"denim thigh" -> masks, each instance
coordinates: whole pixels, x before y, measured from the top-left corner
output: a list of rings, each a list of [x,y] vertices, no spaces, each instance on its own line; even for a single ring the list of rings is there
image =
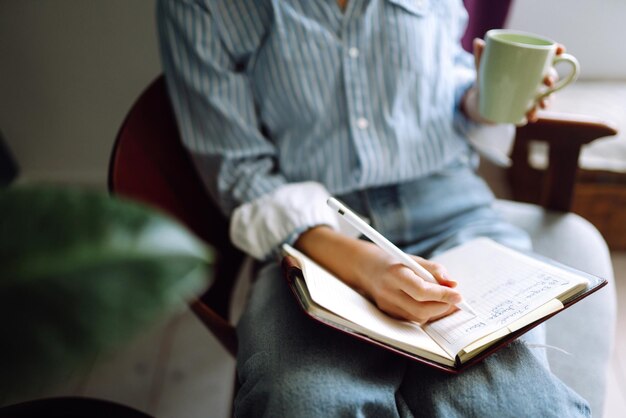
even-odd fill
[[[254,286],[250,301],[238,326],[240,346],[237,358],[239,378],[242,384],[236,400],[237,416],[567,416],[587,416],[589,412],[585,401],[559,381],[546,367],[545,356],[532,351],[522,342],[515,343],[458,376],[450,376],[349,337],[307,318],[294,301],[277,265],[271,264],[262,270]],[[339,196],[348,206],[368,219],[377,230],[408,252],[428,257],[478,236],[486,236],[512,247],[530,250],[530,240],[524,232],[501,219],[492,207],[494,197],[486,185],[467,164],[457,163],[432,176],[398,185],[378,187]],[[545,339],[540,329],[526,336],[539,344]]]

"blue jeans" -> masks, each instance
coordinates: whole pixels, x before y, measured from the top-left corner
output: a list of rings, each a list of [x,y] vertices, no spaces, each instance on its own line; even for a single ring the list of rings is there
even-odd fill
[[[302,417],[356,416],[387,417],[450,417],[591,416],[587,403],[549,371],[544,351],[529,348],[524,342],[517,341],[459,375],[450,375],[401,357],[333,330],[306,317],[291,295],[279,266],[273,263],[262,268],[256,280],[246,310],[237,327],[240,344],[237,361],[238,376],[241,386],[235,401],[235,416]],[[457,163],[440,173],[414,182],[365,190],[340,197],[346,204],[370,220],[375,228],[408,252],[427,257],[478,236],[488,236],[509,246],[530,249],[530,240],[525,233],[500,219],[491,207],[493,196],[482,180],[465,164]],[[540,344],[546,339],[542,327],[523,338]]]

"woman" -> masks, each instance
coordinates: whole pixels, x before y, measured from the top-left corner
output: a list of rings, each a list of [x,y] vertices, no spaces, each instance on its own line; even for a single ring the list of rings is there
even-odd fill
[[[265,263],[256,279],[248,305],[239,325],[238,374],[241,386],[234,405],[237,416],[420,416],[551,416],[589,415],[586,402],[550,374],[545,354],[519,342],[454,378],[347,337],[308,320],[298,309],[285,284],[275,258],[282,243],[293,244],[370,299],[390,315],[423,323],[449,314],[462,298],[443,266],[427,261],[428,257],[478,236],[487,236],[513,247],[530,248],[526,234],[499,218],[492,207],[493,195],[474,171],[475,155],[463,135],[469,124],[486,122],[478,116],[474,58],[459,47],[467,15],[460,0],[233,0],[163,0],[158,2],[158,17],[164,69],[183,140],[211,194],[231,219],[231,237],[236,246]],[[337,219],[324,202],[332,194],[365,217],[380,232],[410,254],[436,277],[439,284],[425,283],[407,268],[395,263],[378,247],[343,232]],[[540,344],[544,337],[541,329],[524,337]]]

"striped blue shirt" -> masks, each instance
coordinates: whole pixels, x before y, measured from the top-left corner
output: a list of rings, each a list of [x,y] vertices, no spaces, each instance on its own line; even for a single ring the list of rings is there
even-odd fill
[[[474,79],[473,58],[459,47],[467,17],[461,0],[349,0],[345,12],[332,0],[159,0],[157,11],[163,65],[183,142],[190,151],[205,183],[227,215],[244,203],[252,201],[288,183],[311,180],[321,183],[333,194],[341,194],[364,188],[412,180],[432,173],[470,149],[460,127],[465,123],[459,111],[459,101]]]

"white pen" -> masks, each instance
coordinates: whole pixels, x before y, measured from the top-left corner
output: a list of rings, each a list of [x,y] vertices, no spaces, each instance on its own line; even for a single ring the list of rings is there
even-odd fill
[[[327,204],[352,226],[389,254],[396,258],[396,260],[412,270],[416,274],[421,278],[432,283],[438,283],[432,274],[417,262],[410,256],[401,250],[358,216],[343,204],[336,199],[331,197],[327,200]],[[476,312],[465,302],[463,301],[455,306],[477,317]]]

